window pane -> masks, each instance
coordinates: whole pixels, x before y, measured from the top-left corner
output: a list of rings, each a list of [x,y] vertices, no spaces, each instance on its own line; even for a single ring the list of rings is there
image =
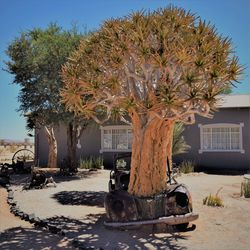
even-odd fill
[[[112,132],[112,149],[126,149],[128,148],[127,143],[127,130],[125,129],[113,129]]]
[[[103,148],[106,149],[112,149],[112,137],[111,130],[104,130],[103,141]]]
[[[221,151],[234,150],[240,150],[240,127],[218,127],[206,128],[208,127],[202,129],[203,142],[202,149],[207,150],[213,150],[218,151],[223,150]]]
[[[111,134],[111,130],[109,130],[105,129],[104,132],[104,134]]]
[[[231,135],[231,149],[235,150],[239,150],[240,148],[240,133],[238,132],[232,132]]]
[[[230,150],[230,134],[228,130],[225,130],[227,131],[221,133],[221,149],[224,150]]]
[[[127,140],[127,134],[119,134],[117,137],[117,149],[128,149]]]
[[[218,128],[213,128],[212,131],[212,149],[216,150],[220,148],[220,134]]]
[[[231,127],[231,132],[238,132],[239,134],[240,130],[239,127],[233,127],[232,129]]]
[[[211,131],[211,129],[209,128],[203,128],[203,133],[207,133]]]
[[[133,136],[132,129],[128,128],[118,128],[114,129],[103,129],[103,149],[116,150],[127,150],[132,148],[132,138]]]
[[[230,128],[226,127],[219,127],[217,128],[213,128],[212,131],[212,149],[215,150],[229,150],[230,148]]]
[[[128,132],[127,136],[128,134],[128,149],[131,149],[132,147],[132,140],[133,136],[132,129],[128,129],[127,134]]]
[[[211,149],[211,134],[209,133],[204,133],[203,136],[203,149],[206,150]]]

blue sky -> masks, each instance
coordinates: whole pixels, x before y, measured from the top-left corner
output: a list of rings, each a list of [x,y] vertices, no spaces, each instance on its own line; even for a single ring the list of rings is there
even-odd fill
[[[250,93],[250,0],[145,0],[47,0],[0,0],[0,118],[0,138],[16,139],[21,140],[27,137],[27,133],[24,120],[17,111],[19,105],[17,99],[19,89],[18,86],[12,84],[12,76],[1,69],[5,68],[4,61],[8,60],[5,51],[8,45],[14,38],[18,36],[20,31],[28,30],[37,27],[45,28],[51,22],[55,22],[66,29],[70,28],[72,23],[76,23],[82,31],[86,27],[90,30],[98,28],[104,19],[114,17],[123,16],[135,10],[148,9],[152,10],[172,4],[187,9],[215,25],[219,33],[232,38],[234,48],[242,64],[246,67],[241,83],[237,88],[233,90],[233,93]]]

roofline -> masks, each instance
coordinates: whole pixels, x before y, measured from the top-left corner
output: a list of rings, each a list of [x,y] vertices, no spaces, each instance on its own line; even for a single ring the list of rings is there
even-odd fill
[[[219,99],[217,108],[250,108],[250,94],[230,94],[228,95],[219,95],[218,98]]]

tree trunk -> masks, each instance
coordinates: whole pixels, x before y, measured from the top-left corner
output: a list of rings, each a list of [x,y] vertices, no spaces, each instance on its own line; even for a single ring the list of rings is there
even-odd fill
[[[172,157],[172,142],[174,123],[173,121],[164,121],[155,117],[143,122],[143,119],[134,113],[131,115],[133,127],[133,142],[132,149],[131,170],[129,187],[128,192],[133,195],[141,197],[146,197],[153,196],[166,190],[167,174],[167,158],[169,159],[171,167]]]
[[[67,127],[67,141],[68,159],[68,164],[70,172],[76,172],[77,170],[77,160],[76,153],[77,141],[81,133],[80,132],[78,136],[78,129],[77,131],[78,126],[74,122],[70,122]]]
[[[45,126],[46,135],[48,140],[49,150],[48,163],[48,167],[51,168],[56,168],[57,166],[57,142],[55,136],[54,131],[52,126]]]

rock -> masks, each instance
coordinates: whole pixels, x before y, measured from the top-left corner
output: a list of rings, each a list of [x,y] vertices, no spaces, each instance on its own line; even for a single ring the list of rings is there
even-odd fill
[[[39,217],[35,217],[34,220],[34,226],[37,227],[41,227],[43,225],[40,218]]]
[[[28,217],[29,221],[32,223],[36,222],[35,221],[35,214],[33,213],[31,214],[29,214]]]
[[[29,217],[28,214],[24,213],[22,217],[23,220],[28,221],[29,221]]]
[[[50,223],[49,222],[49,220],[45,219],[42,221],[46,224]]]
[[[19,216],[18,213],[19,213],[19,209],[17,207],[13,209],[13,212],[15,216]]]
[[[40,223],[40,221],[41,221],[39,217],[35,217],[34,219],[34,223]]]
[[[39,220],[41,221],[37,224],[41,227],[46,227],[47,225],[47,221],[45,220]]]
[[[24,213],[21,211],[17,211],[17,215],[22,218]]]
[[[8,204],[12,206],[16,206],[16,202],[12,199],[8,199],[7,202]]]
[[[14,193],[15,192],[11,191],[9,192],[8,193],[8,199],[13,199],[14,197]]]
[[[16,211],[16,208],[13,206],[10,207],[10,212],[13,213]]]

